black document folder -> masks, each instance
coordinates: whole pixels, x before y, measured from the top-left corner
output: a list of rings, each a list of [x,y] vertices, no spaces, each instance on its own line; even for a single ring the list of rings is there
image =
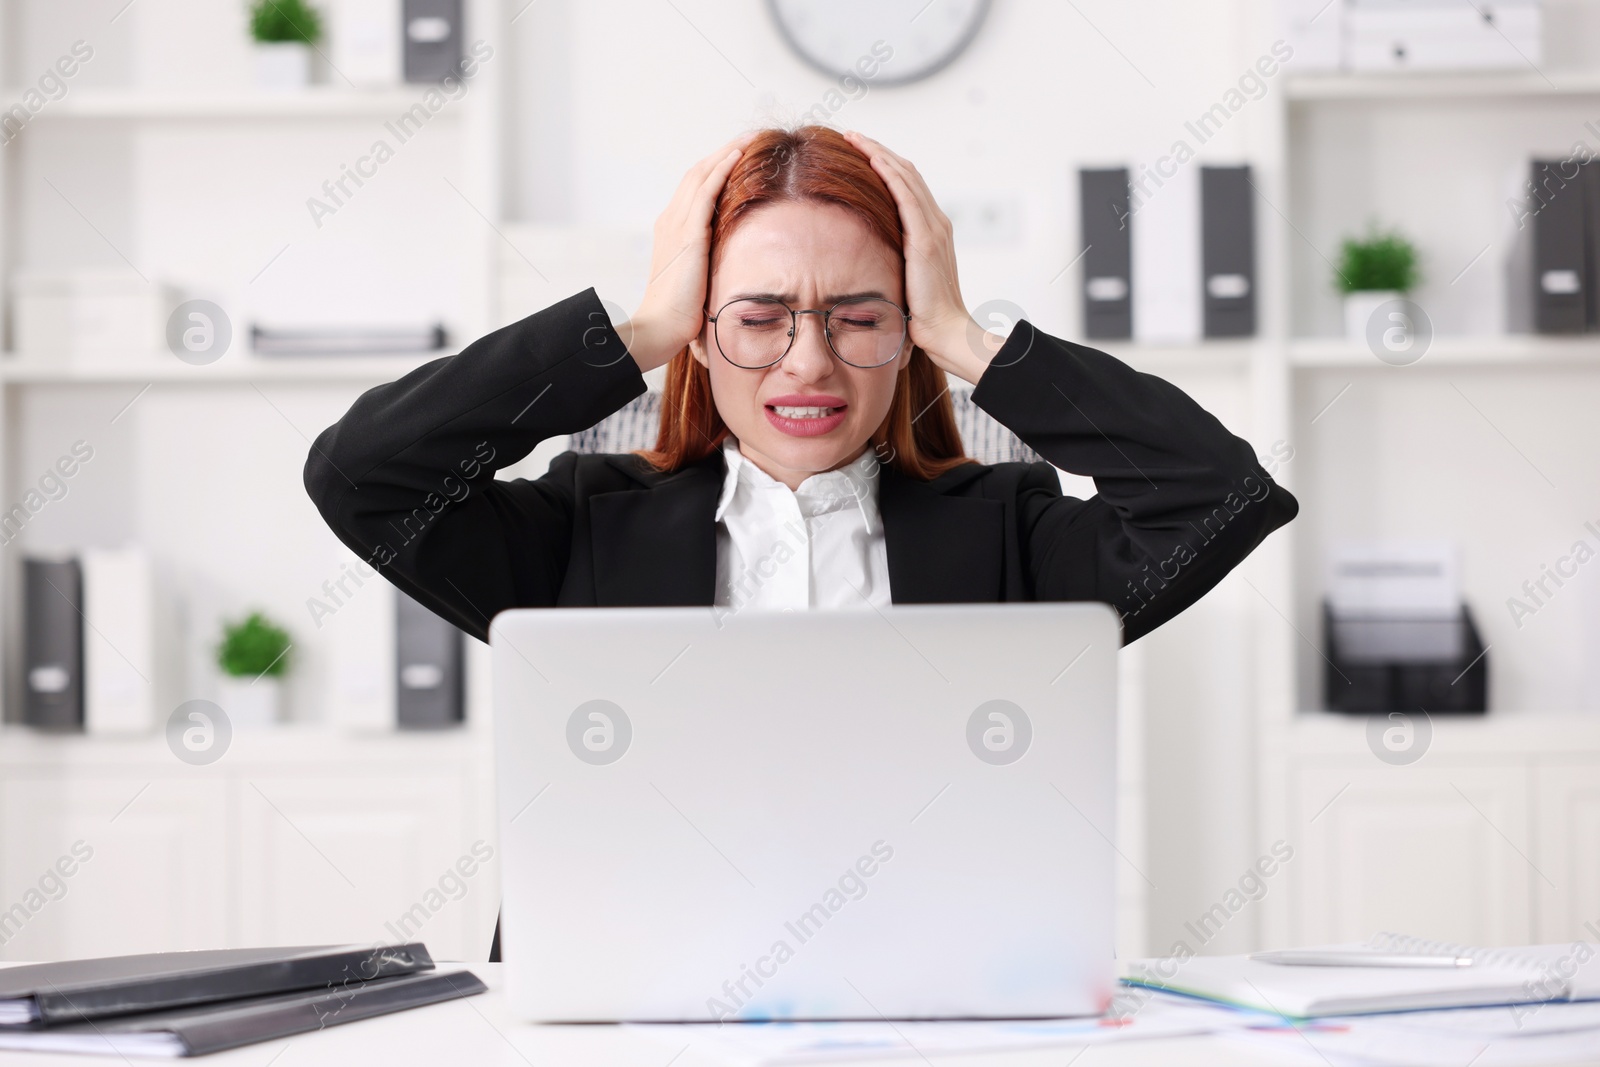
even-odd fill
[[[458,725],[464,720],[464,639],[460,630],[403,592],[396,591],[396,617],[397,723],[401,729],[431,729]]]
[[[1132,337],[1130,196],[1127,170],[1123,168],[1085,169],[1080,171],[1081,236],[1085,246],[1083,256],[1083,334],[1090,339],[1123,339]]]
[[[461,0],[403,0],[403,64],[405,81],[414,83],[439,82],[448,76],[459,76],[462,61]]]
[[[1578,164],[1570,160],[1562,162],[1535,161],[1532,165],[1532,176],[1539,208],[1532,221],[1534,327],[1539,333],[1565,333],[1584,332],[1588,321],[1584,189]]]
[[[78,559],[28,559],[24,559],[24,697],[23,719],[28,725],[55,731],[82,730],[84,722],[83,649],[83,578]]]
[[[351,984],[331,983],[298,992],[217,1002],[166,1011],[34,1029],[0,1028],[0,1049],[155,1057],[198,1056],[486,992],[487,986],[469,971],[408,974]]]
[[[306,990],[432,970],[433,960],[421,942],[392,946],[328,946],[235,949],[156,953],[48,963],[0,969],[0,1033],[13,1026],[46,1026],[239,998]]]
[[[1583,190],[1585,228],[1584,232],[1586,283],[1586,326],[1589,331],[1600,329],[1600,161],[1592,161],[1582,164],[1581,179]]]
[[[1205,167],[1201,169],[1203,312],[1205,338],[1252,336],[1256,331],[1256,286],[1254,200],[1249,167]]]

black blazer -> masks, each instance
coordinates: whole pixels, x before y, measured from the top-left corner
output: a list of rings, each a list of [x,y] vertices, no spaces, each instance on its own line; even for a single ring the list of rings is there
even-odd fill
[[[317,437],[303,473],[310,496],[338,538],[398,587],[480,640],[497,612],[519,606],[713,605],[716,569],[715,507],[726,471],[720,450],[673,473],[656,472],[632,454],[560,454],[538,480],[498,481],[493,472],[523,458],[543,439],[589,428],[647,389],[591,288],[362,395],[341,420]],[[1297,501],[1262,470],[1251,448],[1176,387],[1096,350],[1052,337],[1022,320],[977,383],[971,399],[1050,462],[964,465],[926,482],[880,467],[879,496],[893,603],[1091,600],[1112,604],[1121,616],[1126,644],[1195,603],[1268,534],[1296,516]],[[1098,493],[1086,501],[1064,496],[1052,465],[1094,478]]]

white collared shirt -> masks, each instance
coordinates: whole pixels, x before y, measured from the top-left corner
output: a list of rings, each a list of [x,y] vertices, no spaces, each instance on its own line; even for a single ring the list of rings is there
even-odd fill
[[[722,446],[728,469],[717,507],[717,606],[730,610],[804,610],[812,608],[864,608],[891,604],[887,554],[877,503],[879,458],[870,447],[853,462],[837,470],[813,474],[792,491],[743,456],[731,435]]]

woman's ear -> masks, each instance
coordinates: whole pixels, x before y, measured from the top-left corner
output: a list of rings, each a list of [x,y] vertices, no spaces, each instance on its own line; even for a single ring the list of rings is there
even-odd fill
[[[706,351],[702,345],[699,337],[695,337],[690,340],[688,345],[692,358],[705,367],[709,368]]]

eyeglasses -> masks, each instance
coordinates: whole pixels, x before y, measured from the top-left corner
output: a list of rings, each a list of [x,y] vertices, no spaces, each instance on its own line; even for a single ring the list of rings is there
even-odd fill
[[[828,309],[794,310],[780,300],[761,298],[743,298],[730,301],[709,318],[719,351],[732,365],[745,369],[764,369],[781,361],[793,345],[800,315],[821,315],[826,340],[832,353],[845,363],[865,370],[890,363],[904,346],[910,314],[895,303],[878,297],[843,299]]]

